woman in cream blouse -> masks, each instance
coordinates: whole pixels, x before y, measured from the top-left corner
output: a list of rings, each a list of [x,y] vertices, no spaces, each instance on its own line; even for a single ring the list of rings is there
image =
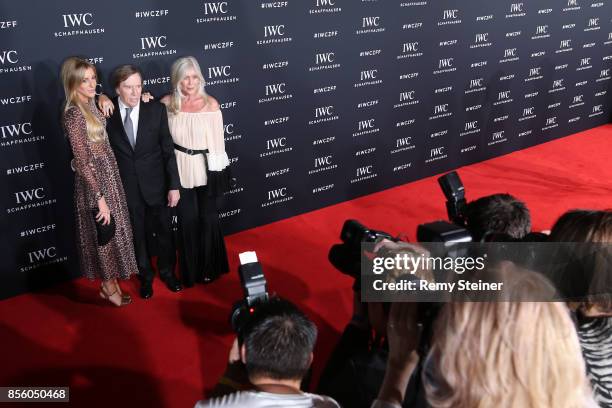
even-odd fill
[[[181,185],[181,199],[177,208],[179,224],[179,254],[183,284],[188,287],[192,286],[197,282],[210,282],[229,270],[225,245],[219,222],[216,198],[228,189],[229,160],[225,150],[223,120],[218,102],[204,91],[204,81],[199,64],[194,57],[183,57],[173,63],[171,70],[172,93],[162,98],[161,102],[167,106],[169,127],[175,146],[175,151]]]

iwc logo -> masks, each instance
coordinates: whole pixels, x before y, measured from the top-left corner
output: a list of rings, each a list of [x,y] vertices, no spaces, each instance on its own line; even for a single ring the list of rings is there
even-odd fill
[[[287,92],[287,84],[284,82],[280,83],[270,84],[265,85],[265,96],[259,99],[258,103],[266,103],[276,101],[287,100],[292,98],[293,96],[291,93]]]
[[[287,187],[282,187],[268,191],[267,192],[267,197],[266,201],[261,204],[262,208],[290,201],[295,198],[289,192]]]
[[[0,50],[0,74],[13,73],[18,72],[31,71],[33,66],[29,65],[19,65],[20,57],[19,52],[14,49],[9,50]]]
[[[342,8],[337,5],[341,0],[315,0],[313,7],[309,9],[309,14],[313,15],[338,13],[342,11]]]
[[[457,69],[454,65],[454,57],[451,57],[447,58],[443,58],[438,60],[438,69],[433,71],[433,75],[439,74],[453,72],[457,70]]]
[[[604,111],[603,104],[599,104],[594,106],[593,106],[591,115],[590,113],[589,116],[589,117],[593,117],[601,115],[605,114],[604,113]]]
[[[208,77],[206,84],[208,86],[237,83],[241,79],[238,77],[234,77],[232,73],[232,65],[224,65],[218,66],[208,67],[207,71]]]
[[[490,141],[486,145],[490,146],[501,143],[507,142],[508,140],[505,135],[505,130],[500,130],[502,131],[493,132]]]
[[[557,122],[557,118],[555,115],[554,117],[550,117],[546,119],[546,123],[544,127],[543,126],[542,131],[544,131],[552,129],[558,127],[559,125]]]
[[[265,152],[260,153],[261,158],[273,156],[275,155],[292,151],[293,149],[288,143],[287,137],[279,137],[271,139],[266,140]]]
[[[271,45],[276,44],[287,43],[292,41],[292,37],[288,33],[287,28],[285,24],[277,24],[275,25],[265,25],[263,28],[263,32],[264,36],[263,39],[257,40],[256,43],[258,45]]]
[[[440,147],[436,147],[429,149],[429,153],[428,157],[425,161],[425,163],[430,163],[447,158],[448,156],[445,150],[447,148],[444,146],[438,146]]]
[[[159,36],[140,37],[140,51],[132,54],[133,59],[161,56],[168,55],[172,55],[177,53],[177,49],[172,49],[168,47],[168,39],[166,35],[157,35]]]
[[[333,162],[333,155],[325,155],[327,156],[317,157],[314,160],[314,168],[308,171],[308,175],[316,174],[324,172],[338,168],[337,164]]]
[[[6,212],[10,214],[34,208],[44,207],[53,204],[54,204],[58,201],[54,198],[48,198],[44,187],[36,187],[38,188],[33,188],[22,191],[14,192],[15,207],[6,208]]]
[[[313,125],[333,121],[338,120],[339,116],[335,114],[335,107],[332,105],[317,107],[314,110],[314,119],[309,120],[308,125]]]
[[[469,121],[464,124],[464,128],[463,132],[460,133],[460,136],[464,136],[472,134],[479,133],[481,130],[479,126],[478,120],[473,120],[475,121]]]
[[[408,90],[410,91],[406,91],[400,92],[399,97],[399,102],[393,105],[394,110],[395,109],[408,106],[415,105],[420,103],[419,99],[416,96],[416,91],[414,90]]]
[[[506,90],[498,92],[497,99],[493,104],[495,106],[512,102],[513,100],[510,95],[512,91],[508,90]]]
[[[433,120],[441,118],[446,117],[452,116],[453,114],[454,113],[450,112],[449,105],[450,104],[447,103],[443,104],[435,105],[433,115],[429,117],[429,120]]]
[[[413,42],[403,43],[402,48],[401,54],[400,54],[396,57],[398,60],[401,59],[419,57],[423,55],[423,54],[420,50],[419,42],[417,41]]]
[[[440,26],[452,24],[459,24],[463,21],[459,18],[459,10],[457,9],[447,9],[442,11],[442,20],[438,21],[437,25]]]
[[[533,67],[529,69],[529,71],[528,76],[523,80],[526,82],[542,79],[543,78],[542,69],[541,67]]]
[[[492,45],[492,44],[489,40],[489,34],[488,32],[486,33],[479,33],[475,34],[475,38],[474,43],[470,45],[471,50],[472,49],[477,48],[488,47]]]
[[[67,37],[79,35],[93,35],[105,33],[104,27],[95,27],[95,22],[93,13],[89,12],[82,12],[80,13],[62,14],[61,16],[62,30],[54,32],[54,37]]]
[[[564,85],[564,80],[566,79],[555,79],[557,80],[553,80],[552,87],[552,88],[548,90],[548,93],[553,93],[563,91],[567,88]]]
[[[598,17],[594,18],[589,18],[589,19],[586,26],[583,31],[587,32],[588,31],[592,31],[599,30],[601,29],[600,24],[600,19],[601,18]]]
[[[394,148],[390,151],[390,154],[394,154],[415,149],[416,147],[413,142],[411,136],[407,136],[396,139]]]
[[[371,68],[373,69],[363,70],[360,73],[359,82],[355,83],[353,87],[357,88],[366,86],[379,85],[383,83],[383,80],[378,78],[379,73],[377,69]]]
[[[19,123],[4,125],[0,126],[0,147],[7,147],[21,144],[41,141],[45,140],[45,136],[41,135],[34,135],[31,122],[22,122],[24,123]]]
[[[484,78],[480,78],[470,79],[470,83],[468,89],[464,91],[465,94],[469,94],[472,93],[485,91],[487,89],[485,84],[484,83]]]
[[[506,14],[505,18],[511,18],[522,17],[526,16],[526,13],[524,9],[524,4],[525,3],[522,2],[518,3],[514,3],[510,4],[510,10],[509,14]]]
[[[499,60],[499,63],[503,63],[514,62],[519,60],[519,58],[516,47],[512,48],[508,48],[504,50],[503,58]]]
[[[535,34],[531,37],[532,40],[541,39],[550,37],[549,30],[549,26],[547,25],[538,25],[536,28]]]
[[[572,102],[569,106],[570,109],[577,107],[582,106],[585,104],[584,101],[584,95],[582,94],[578,95],[575,95],[573,98]]]
[[[568,52],[573,50],[571,43],[572,43],[572,39],[566,39],[560,41],[559,49],[556,50],[555,53],[559,53]]]
[[[336,53],[332,51],[327,51],[329,52],[316,53],[314,59],[315,65],[308,68],[308,71],[312,72],[316,71],[329,70],[336,69],[341,67],[340,63],[336,62]]]
[[[353,137],[356,137],[376,133],[377,133],[381,130],[376,126],[374,118],[364,120],[359,120],[357,126],[357,131],[352,134]]]
[[[362,18],[360,28],[354,32],[358,35],[377,33],[385,32],[385,27],[382,26],[381,20],[381,16],[368,16]]]
[[[228,1],[223,1],[221,2],[203,2],[203,10],[205,17],[196,18],[196,23],[226,22],[236,21],[237,19],[236,15],[232,15],[229,11]]]
[[[377,174],[374,169],[374,165],[365,165],[367,166],[363,166],[356,169],[356,177],[350,180],[351,185],[352,184],[375,178]]]
[[[573,11],[580,10],[581,8],[578,3],[578,0],[567,0],[567,6],[562,9],[563,12]]]

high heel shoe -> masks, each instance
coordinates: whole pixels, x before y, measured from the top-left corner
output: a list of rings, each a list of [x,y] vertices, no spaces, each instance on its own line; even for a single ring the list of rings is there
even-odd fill
[[[120,295],[122,299],[122,302],[126,302],[126,304],[127,304],[131,303],[132,299],[130,295],[128,294],[124,294],[121,289],[117,282],[116,287],[116,289]]]
[[[119,293],[120,297],[119,298],[119,303],[116,302],[111,299],[115,294],[119,294],[118,293],[117,287],[113,292],[109,294],[104,285],[101,285],[99,294],[101,298],[102,298],[109,301],[114,305],[118,307],[124,306],[130,304],[131,302],[131,297],[128,295],[123,295]]]

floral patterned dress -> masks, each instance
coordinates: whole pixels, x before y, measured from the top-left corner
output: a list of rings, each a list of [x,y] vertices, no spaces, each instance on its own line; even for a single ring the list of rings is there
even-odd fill
[[[100,143],[91,142],[87,136],[86,120],[79,108],[73,105],[64,114],[64,128],[69,139],[74,157],[73,164],[75,172],[74,196],[77,232],[77,243],[82,275],[90,279],[110,280],[117,278],[127,279],[132,274],[138,273],[134,251],[132,234],[126,200],[117,164],[107,137]],[[115,235],[106,245],[98,246],[95,222],[92,210],[97,208],[97,196],[103,195],[116,225]],[[104,127],[107,121],[97,109],[92,101],[88,107],[98,118]]]

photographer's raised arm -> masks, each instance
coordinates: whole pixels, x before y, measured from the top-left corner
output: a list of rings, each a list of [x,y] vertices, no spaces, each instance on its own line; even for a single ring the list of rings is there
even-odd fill
[[[208,396],[210,398],[220,397],[226,395],[239,391],[253,388],[252,384],[249,381],[245,366],[241,359],[239,346],[237,336],[234,340],[228,356],[228,363],[224,373],[215,386],[211,391]]]
[[[419,357],[417,351],[420,340],[422,328],[417,322],[417,303],[394,303],[391,307],[387,331],[389,347],[389,353],[385,375],[378,397],[373,403],[371,408],[401,408],[409,381],[418,363]]]

